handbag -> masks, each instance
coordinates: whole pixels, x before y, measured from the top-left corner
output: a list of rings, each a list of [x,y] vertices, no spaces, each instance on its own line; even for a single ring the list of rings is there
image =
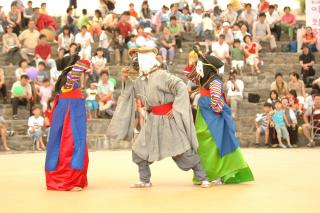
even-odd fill
[[[248,102],[253,103],[259,103],[260,97],[258,94],[253,93],[249,93],[248,96]]]

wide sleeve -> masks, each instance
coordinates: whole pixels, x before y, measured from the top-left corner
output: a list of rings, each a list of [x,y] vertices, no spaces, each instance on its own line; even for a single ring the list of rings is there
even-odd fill
[[[223,99],[222,98],[222,86],[223,86],[221,81],[219,80],[215,80],[211,82],[209,87],[211,100],[210,106],[212,110],[216,113],[221,113],[222,109],[224,105],[225,104]]]

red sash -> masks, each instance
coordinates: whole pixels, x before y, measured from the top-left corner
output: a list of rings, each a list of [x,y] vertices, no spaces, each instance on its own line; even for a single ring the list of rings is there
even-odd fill
[[[152,113],[155,115],[165,115],[167,114],[172,110],[173,104],[172,102],[169,103],[156,106],[152,106],[151,109]]]

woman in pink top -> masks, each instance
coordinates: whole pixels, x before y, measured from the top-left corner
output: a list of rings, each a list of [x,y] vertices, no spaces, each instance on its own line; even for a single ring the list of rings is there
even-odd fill
[[[296,23],[296,19],[294,15],[291,12],[291,11],[290,7],[285,7],[284,9],[284,13],[286,13],[282,16],[281,23],[281,27],[284,32],[288,33],[290,40],[293,40],[293,36],[294,28]]]

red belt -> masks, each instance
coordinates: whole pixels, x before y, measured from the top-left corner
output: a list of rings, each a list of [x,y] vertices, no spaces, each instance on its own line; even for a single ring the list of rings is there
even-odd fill
[[[169,103],[156,106],[152,106],[151,109],[152,113],[155,115],[165,115],[167,114],[172,110],[173,104],[172,102]]]

